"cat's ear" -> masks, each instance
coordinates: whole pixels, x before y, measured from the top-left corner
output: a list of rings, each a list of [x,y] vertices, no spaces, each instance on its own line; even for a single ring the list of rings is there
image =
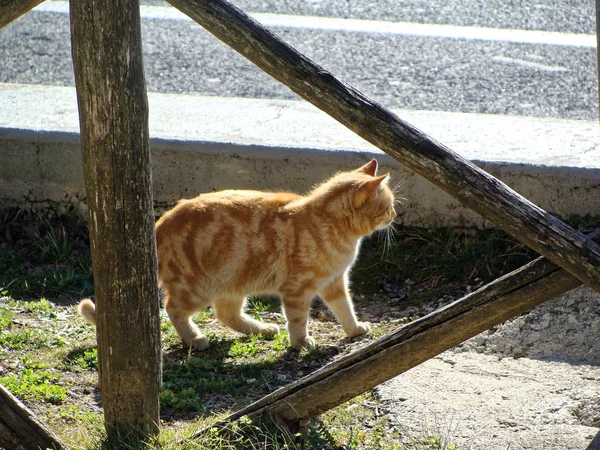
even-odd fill
[[[377,170],[378,164],[376,159],[372,159],[371,161],[363,166],[356,170],[356,172],[359,172],[364,173],[371,176],[375,176]]]
[[[364,182],[360,185],[356,191],[353,199],[353,203],[355,208],[359,208],[369,201],[374,200],[377,196],[378,190],[381,184],[386,184],[389,180],[390,174],[388,173],[368,181]]]

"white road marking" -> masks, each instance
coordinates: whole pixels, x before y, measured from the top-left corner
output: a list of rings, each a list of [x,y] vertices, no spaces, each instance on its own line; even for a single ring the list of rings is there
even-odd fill
[[[528,30],[488,28],[481,27],[393,22],[374,20],[351,19],[259,13],[252,13],[252,17],[263,25],[278,28],[288,28],[393,35],[418,36],[423,37],[494,41],[516,43],[582,47],[596,48],[596,35]],[[142,19],[176,20],[191,21],[190,17],[171,7],[141,5],[140,10]],[[69,9],[68,2],[48,0],[33,9],[41,12],[68,13]]]
[[[494,61],[509,64],[517,65],[529,68],[532,68],[544,71],[551,72],[564,72],[569,70],[565,68],[560,66],[554,66],[546,65],[525,60],[513,58],[502,56],[495,56],[491,58]]]

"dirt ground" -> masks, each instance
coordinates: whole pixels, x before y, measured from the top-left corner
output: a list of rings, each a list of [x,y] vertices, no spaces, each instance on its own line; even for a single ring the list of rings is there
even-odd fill
[[[490,450],[523,449],[588,449],[600,449],[600,295],[586,288],[580,288],[537,308],[529,313],[473,338],[459,347],[444,353],[381,386],[377,391],[393,421],[402,429],[441,437],[445,444],[456,444],[457,448]]]

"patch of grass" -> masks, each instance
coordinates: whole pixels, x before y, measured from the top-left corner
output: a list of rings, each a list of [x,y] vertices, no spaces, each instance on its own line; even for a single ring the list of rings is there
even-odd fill
[[[0,377],[0,382],[15,395],[24,400],[36,402],[42,402],[58,404],[65,400],[67,389],[57,383],[60,379],[60,374],[56,372],[47,370],[51,367],[47,364],[36,361],[27,356],[21,360],[21,369],[18,373]]]
[[[65,361],[65,365],[71,369],[77,368],[86,370],[89,369],[94,369],[98,368],[98,362],[97,347],[91,348],[77,348],[67,354],[64,360]]]
[[[204,413],[204,408],[196,391],[195,387],[189,387],[178,389],[169,389],[168,387],[164,387],[160,395],[160,400],[161,408],[166,409],[174,409],[185,412]]]
[[[210,394],[223,395],[239,395],[247,385],[246,381],[247,377],[243,368],[236,367],[225,360],[225,355],[218,349],[214,350],[205,357],[191,356],[182,361],[166,359],[163,372],[163,391],[161,395],[161,407],[165,413],[171,408],[181,413],[201,413],[205,410],[203,403]]]
[[[382,285],[388,283],[393,285],[408,281],[414,286],[425,283],[429,290],[451,284],[468,285],[476,285],[490,281],[530,261],[536,254],[499,229],[462,229],[446,228],[428,229],[413,227],[398,227],[394,232],[393,240],[398,244],[388,247],[387,253],[382,253],[382,244],[377,236],[364,240],[359,257],[352,273],[353,291],[368,294],[380,291]]]
[[[56,314],[55,305],[49,301],[45,298],[42,298],[38,301],[29,301],[22,304],[35,317],[39,319],[51,318],[55,318]]]
[[[287,330],[282,330],[274,336],[270,344],[274,350],[280,352],[287,349],[290,349],[289,338]]]
[[[229,349],[229,356],[236,358],[243,358],[254,357],[259,350],[260,339],[263,338],[256,335],[251,335],[242,338],[233,342]]]
[[[89,450],[94,449],[100,450],[104,435],[104,420],[103,416],[98,409],[94,409],[90,410],[89,407],[71,403],[67,400],[59,405],[53,405],[49,408],[44,416],[44,421],[64,442],[72,444],[68,448]]]
[[[91,262],[87,224],[74,214],[59,214],[50,210],[30,210],[11,207],[0,207],[0,291],[5,291],[14,298],[36,298],[52,295],[71,295],[84,296],[93,294]]]
[[[272,296],[255,296],[248,299],[247,308],[249,312],[255,316],[255,318],[260,319],[260,315],[264,313],[278,313],[281,309],[280,302],[279,298]]]
[[[11,350],[32,350],[44,348],[58,347],[64,345],[64,341],[60,337],[56,336],[48,335],[39,330],[26,328],[28,329],[19,329],[0,333],[0,347]]]
[[[15,314],[14,312],[6,308],[0,307],[0,333],[4,330],[8,329],[11,325],[13,322]]]

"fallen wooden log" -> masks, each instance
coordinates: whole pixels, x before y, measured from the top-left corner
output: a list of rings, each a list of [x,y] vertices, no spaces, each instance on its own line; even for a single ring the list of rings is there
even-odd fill
[[[411,323],[349,355],[331,363],[319,370],[264,397],[231,415],[213,426],[219,428],[244,416],[254,419],[273,421],[278,424],[292,422],[313,417],[346,401],[394,377],[488,329],[582,285],[580,281],[544,257],[540,257],[455,302]],[[591,234],[590,238],[599,239],[599,230]]]
[[[4,386],[0,385],[0,448],[19,450],[52,449],[58,450],[66,447],[61,442],[58,437],[51,432],[43,423],[39,421],[31,411],[7,390]]]
[[[226,0],[167,0],[173,5],[267,73],[368,141],[447,192],[455,198],[542,255],[547,257],[600,293],[600,247],[576,231],[526,199],[492,176],[412,126],[310,60]]]
[[[6,26],[44,1],[45,0],[0,0],[0,29]]]

